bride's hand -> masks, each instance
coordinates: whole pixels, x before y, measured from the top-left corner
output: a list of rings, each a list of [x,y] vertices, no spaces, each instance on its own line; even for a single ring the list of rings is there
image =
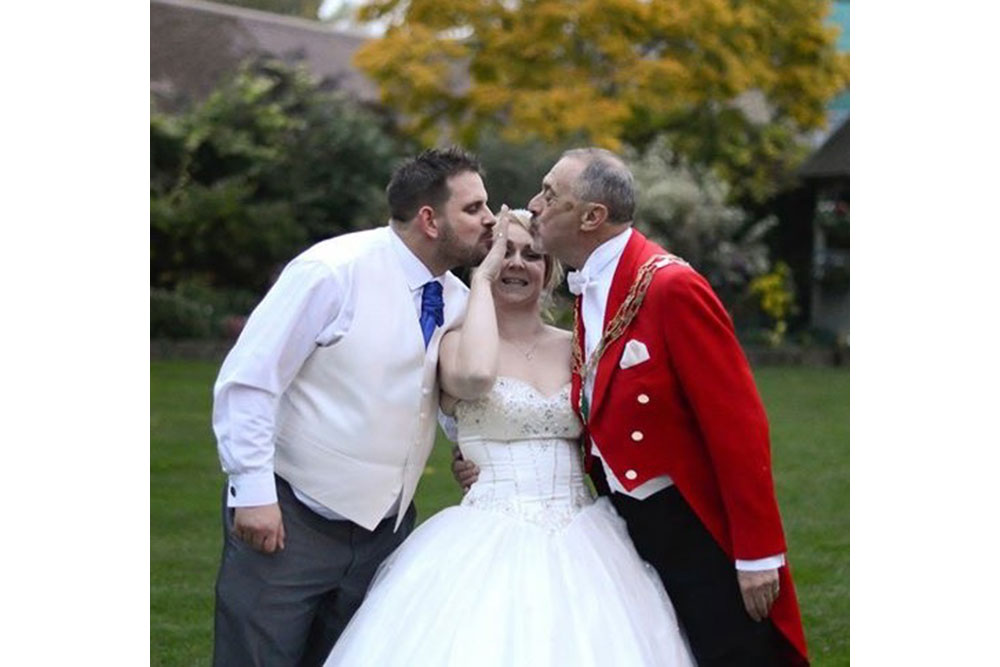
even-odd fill
[[[503,261],[506,253],[506,242],[510,220],[509,209],[505,203],[496,217],[497,221],[493,229],[493,240],[491,248],[475,272],[474,278],[478,278],[492,283],[498,278],[503,265]]]

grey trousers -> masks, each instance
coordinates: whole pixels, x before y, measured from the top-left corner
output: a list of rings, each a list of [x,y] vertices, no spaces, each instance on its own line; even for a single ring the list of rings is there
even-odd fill
[[[214,666],[226,667],[322,665],[335,642],[361,603],[378,566],[408,535],[415,523],[415,507],[410,505],[398,532],[392,532],[396,517],[386,518],[371,532],[349,521],[330,521],[318,515],[299,502],[287,482],[276,477],[278,498],[285,529],[285,549],[270,555],[258,552],[231,534],[233,510],[229,509],[223,494],[224,544],[216,591]]]

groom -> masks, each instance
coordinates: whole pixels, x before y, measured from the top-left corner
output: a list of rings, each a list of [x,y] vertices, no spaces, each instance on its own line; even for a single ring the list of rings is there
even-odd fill
[[[488,251],[494,223],[477,160],[459,149],[425,151],[396,170],[387,188],[391,224],[322,241],[291,261],[255,311],[223,365],[215,386],[213,423],[222,465],[229,478],[223,503],[224,547],[216,588],[215,666],[321,665],[358,606],[379,564],[414,527],[413,495],[433,443],[438,406],[437,363],[439,340],[463,313],[467,289],[448,269],[479,263]]]
[[[599,492],[608,497],[624,520],[639,554],[658,571],[700,666],[807,665],[806,647],[792,580],[784,556],[786,546],[773,487],[767,420],[749,368],[735,335],[730,318],[706,281],[680,258],[672,256],[631,227],[635,204],[634,178],[625,164],[610,151],[592,148],[567,151],[544,178],[542,189],[528,205],[544,250],[576,270],[566,277],[576,299],[571,402],[587,429],[585,464]],[[472,483],[477,473],[473,464],[455,461],[455,476],[464,487]]]

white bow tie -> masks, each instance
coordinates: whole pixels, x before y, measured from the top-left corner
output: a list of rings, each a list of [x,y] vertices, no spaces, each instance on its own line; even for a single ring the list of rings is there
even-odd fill
[[[581,271],[569,271],[566,276],[568,288],[571,293],[578,296],[582,294],[591,281],[589,277]]]

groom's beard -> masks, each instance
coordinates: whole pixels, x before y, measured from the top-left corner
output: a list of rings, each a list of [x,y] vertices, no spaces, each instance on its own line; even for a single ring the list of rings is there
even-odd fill
[[[439,252],[441,257],[453,266],[464,266],[469,267],[478,265],[484,259],[490,248],[491,231],[487,230],[474,242],[469,244],[463,243],[456,235],[450,221],[443,219],[440,226],[441,230],[440,247]]]

